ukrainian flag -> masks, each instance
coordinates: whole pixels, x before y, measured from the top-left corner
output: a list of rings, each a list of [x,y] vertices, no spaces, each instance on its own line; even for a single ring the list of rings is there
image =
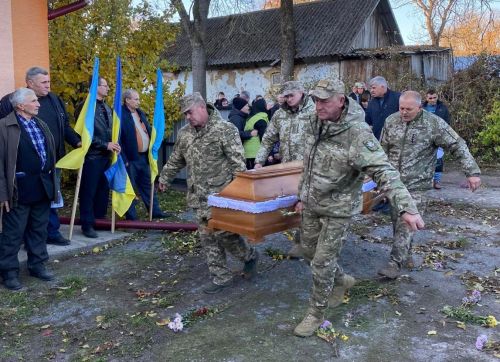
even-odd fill
[[[163,141],[165,126],[165,118],[163,100],[163,89],[162,73],[160,69],[157,69],[156,90],[156,95],[154,112],[152,129],[148,155],[151,172],[151,184],[153,184],[159,172],[158,169],[158,153]]]
[[[94,121],[96,102],[99,73],[99,59],[95,58],[92,77],[92,80],[88,96],[80,113],[74,129],[81,137],[82,146],[73,150],[55,164],[57,168],[68,169],[80,169],[83,165],[86,154],[91,144],[94,131]]]
[[[112,191],[112,206],[114,211],[121,217],[127,212],[135,198],[135,193],[132,185],[126,170],[125,164],[120,154],[113,152],[111,166],[105,173]],[[116,73],[116,89],[114,103],[112,129],[112,142],[119,142],[121,122],[121,103],[122,85],[121,62],[120,57],[117,58]]]

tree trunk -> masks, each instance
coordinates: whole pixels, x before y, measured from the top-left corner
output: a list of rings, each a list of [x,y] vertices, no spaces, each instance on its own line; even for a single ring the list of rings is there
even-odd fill
[[[192,49],[192,61],[193,92],[199,92],[206,100],[206,26],[209,10],[210,0],[195,0],[192,6],[194,21],[191,21],[182,1],[183,0],[171,0],[177,10],[181,19],[181,23],[189,38]]]
[[[294,67],[295,45],[295,37],[293,15],[293,0],[282,0],[280,5],[281,21],[281,81],[283,82],[291,80],[294,78]]]
[[[199,92],[206,100],[206,33],[208,13],[209,11],[210,0],[195,0],[193,7],[194,29],[194,35],[191,39],[192,53],[192,65],[193,87],[193,92]]]
[[[199,92],[206,100],[206,52],[203,44],[192,42],[192,68],[193,92]]]

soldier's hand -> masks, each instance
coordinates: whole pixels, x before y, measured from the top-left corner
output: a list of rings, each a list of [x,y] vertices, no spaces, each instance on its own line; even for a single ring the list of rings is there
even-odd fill
[[[480,187],[481,183],[480,177],[474,176],[469,176],[471,177],[467,177],[467,181],[468,185],[472,192],[473,192]]]
[[[298,201],[295,205],[295,212],[299,214],[301,214],[304,208],[303,203],[300,201]]]
[[[402,220],[409,226],[411,230],[416,231],[424,228],[425,224],[420,214],[411,214],[406,212],[401,215]]]
[[[164,192],[168,189],[168,185],[166,184],[164,184],[160,182],[158,186],[158,188],[160,192]]]
[[[255,163],[254,168],[255,169],[259,169],[263,167],[261,164],[257,163]]]

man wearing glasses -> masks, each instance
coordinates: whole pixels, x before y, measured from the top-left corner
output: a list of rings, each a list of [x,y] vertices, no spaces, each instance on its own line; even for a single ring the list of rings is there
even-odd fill
[[[110,166],[112,152],[120,153],[121,149],[118,143],[111,142],[112,126],[112,109],[105,103],[104,98],[108,95],[109,87],[106,80],[99,76],[98,85],[94,124],[94,132],[91,145],[85,157],[82,174],[80,194],[80,216],[82,232],[86,237],[93,238],[99,237],[94,228],[95,220],[106,216],[109,197],[109,189],[108,182],[104,173]]]

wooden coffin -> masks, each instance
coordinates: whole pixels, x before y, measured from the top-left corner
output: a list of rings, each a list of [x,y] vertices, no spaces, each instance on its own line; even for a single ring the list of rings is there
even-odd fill
[[[255,170],[250,170],[237,174],[236,178],[217,195],[224,198],[255,203],[271,200],[281,197],[292,195],[297,195],[299,181],[303,168],[301,161],[270,166]],[[270,234],[300,226],[300,215],[293,214],[293,206],[282,208],[269,212],[253,213],[226,208],[211,206],[211,218],[208,224],[209,228],[233,232],[247,237],[249,241],[256,243],[262,241],[264,236]]]

